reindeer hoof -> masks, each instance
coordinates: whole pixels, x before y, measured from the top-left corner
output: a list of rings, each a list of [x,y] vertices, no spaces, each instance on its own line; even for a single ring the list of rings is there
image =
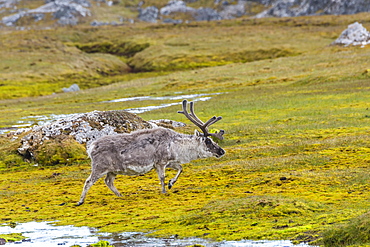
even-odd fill
[[[174,183],[172,180],[173,179],[171,179],[168,184],[168,188],[171,189],[173,187]]]

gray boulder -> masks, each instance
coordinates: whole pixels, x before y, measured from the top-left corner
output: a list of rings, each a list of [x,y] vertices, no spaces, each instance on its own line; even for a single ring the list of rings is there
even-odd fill
[[[65,88],[61,89],[64,90],[62,91],[66,93],[71,92],[75,92],[80,91],[80,89],[78,85],[76,84],[71,85],[69,88]]]
[[[5,8],[3,9],[8,8],[13,8],[19,0],[0,0],[0,9]]]
[[[184,13],[188,12],[192,12],[191,13],[196,11],[194,8],[188,7],[184,1],[180,0],[170,0],[166,6],[160,9],[160,14],[163,15],[169,15],[173,13],[180,12]]]
[[[220,11],[219,15],[220,15],[222,19],[231,19],[243,16],[245,13],[245,3],[244,1],[240,1],[236,4],[232,5],[224,5],[224,7],[222,11]]]
[[[55,19],[57,19],[59,24],[66,25],[74,25],[78,23],[79,17],[86,17],[91,15],[90,9],[88,9],[91,5],[88,0],[56,0],[52,1],[48,0],[44,5],[34,9],[21,11],[15,14],[3,17],[1,21],[4,25],[9,26],[15,26],[17,21],[21,18],[25,16],[33,16],[36,22],[44,18],[43,14],[51,13]]]
[[[337,1],[329,0],[277,0],[273,1],[259,1],[272,6],[264,11],[256,15],[257,18],[268,17],[290,17],[310,15],[336,15],[353,14],[361,12],[370,12],[370,5],[368,0],[335,0]]]
[[[363,47],[368,44],[370,44],[370,32],[366,31],[368,30],[362,26],[363,25],[357,22],[356,22],[354,23],[349,25],[347,29],[342,32],[339,38],[332,43],[334,45],[342,45],[346,46],[353,45],[360,45]]]
[[[156,23],[159,16],[159,11],[157,7],[153,6],[149,6],[149,7],[142,9],[140,7],[139,12],[138,18],[142,21],[154,23]]]
[[[27,15],[27,12],[23,11],[20,12],[9,16],[7,16],[3,17],[1,21],[4,25],[9,26],[15,26],[16,22],[20,19],[26,15]]]
[[[211,8],[204,8],[200,7],[194,14],[194,17],[196,21],[207,21],[222,20],[222,18],[219,13],[215,10]]]

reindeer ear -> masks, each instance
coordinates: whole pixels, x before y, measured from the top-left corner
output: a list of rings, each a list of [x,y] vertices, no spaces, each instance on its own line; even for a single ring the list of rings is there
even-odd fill
[[[194,133],[195,136],[203,136],[202,133],[201,133],[197,130],[195,130]]]

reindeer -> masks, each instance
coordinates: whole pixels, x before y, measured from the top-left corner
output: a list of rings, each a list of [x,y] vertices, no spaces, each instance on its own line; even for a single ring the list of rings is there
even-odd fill
[[[177,112],[183,114],[203,132],[203,134],[197,131],[192,135],[181,134],[170,129],[160,127],[152,129],[139,130],[126,134],[110,135],[102,137],[92,143],[87,151],[92,161],[92,170],[90,176],[86,179],[80,199],[77,204],[78,206],[83,204],[88,191],[97,180],[106,175],[105,183],[110,190],[116,195],[122,197],[121,193],[117,190],[113,183],[117,174],[130,175],[141,175],[149,172],[154,168],[158,175],[161,185],[161,192],[166,194],[165,183],[165,169],[170,168],[178,171],[175,177],[169,180],[167,188],[171,189],[179,177],[182,171],[182,164],[201,158],[215,157],[219,158],[225,154],[224,150],[209,137],[213,136],[221,140],[223,139],[224,130],[221,130],[217,133],[209,133],[208,128],[211,125],[222,119],[222,117],[213,117],[204,123],[194,114],[194,103],[190,101],[190,114],[187,110],[187,100],[182,101],[182,111]]]

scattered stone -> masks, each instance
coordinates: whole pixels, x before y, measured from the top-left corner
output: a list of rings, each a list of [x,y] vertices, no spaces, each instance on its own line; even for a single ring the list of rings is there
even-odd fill
[[[368,30],[362,26],[362,24],[361,24],[357,22],[354,23],[349,25],[347,29],[342,32],[338,39],[331,44],[336,45],[342,45],[346,46],[353,45],[360,45],[363,47],[368,44],[370,44],[370,32],[366,31]]]
[[[69,88],[65,88],[61,89],[64,90],[62,91],[66,93],[71,92],[75,92],[80,91],[80,89],[78,85],[76,84],[71,85]]]
[[[120,24],[118,23],[113,21],[111,22],[102,22],[95,20],[91,22],[90,25],[93,26],[107,26],[109,25],[114,26]]]
[[[226,2],[223,3],[224,9],[218,14],[220,15],[222,19],[231,19],[243,16],[245,13],[245,2],[243,1],[239,1],[237,4],[231,5]]]
[[[3,17],[1,22],[5,25],[8,26],[15,26],[16,22],[21,18],[25,16],[27,13],[25,11],[21,11],[21,12],[8,16]]]
[[[251,2],[255,2],[266,6],[266,10],[256,15],[257,18],[270,17],[289,17],[313,15],[332,15],[355,14],[361,12],[370,12],[370,5],[367,0],[324,0],[320,1],[314,0],[255,0],[251,1],[243,0],[214,0],[214,6],[217,6],[218,10],[204,6],[198,9],[187,6],[187,3],[195,2],[197,0],[170,0],[167,5],[159,9],[155,6],[142,8],[145,2],[141,1],[137,4],[139,12],[138,19],[145,22],[156,23],[161,19],[163,23],[170,23],[177,24],[194,20],[199,21],[211,21],[216,20],[231,19],[243,16],[248,12],[245,5]],[[90,0],[45,0],[45,4],[37,8],[29,10],[21,8],[18,4],[22,0],[0,0],[0,7],[3,18],[0,20],[0,24],[7,26],[13,26],[20,30],[24,30],[26,27],[18,27],[17,22],[24,17],[32,17],[36,23],[47,19],[44,14],[50,14],[56,21],[59,25],[78,25],[81,19],[92,15],[90,9],[91,5]],[[93,0],[98,7],[103,4],[107,6],[112,6],[121,2],[117,0]],[[177,13],[189,13],[188,17],[185,17],[181,20],[166,17]],[[94,21],[90,24],[93,26],[116,25],[115,23],[110,23]],[[132,23],[131,19],[127,22]],[[9,12],[9,15],[4,14]]]
[[[203,8],[201,7],[195,12],[194,17],[196,21],[207,21],[222,20],[222,18],[219,13],[215,10],[211,8]]]
[[[194,8],[188,7],[184,1],[180,0],[170,0],[166,6],[160,9],[160,14],[163,15],[169,15],[173,13],[181,12],[184,13],[188,12],[192,13],[196,11]]]
[[[154,6],[152,6],[142,9],[140,7],[139,11],[139,15],[138,18],[142,21],[153,23],[156,23],[159,16],[159,12],[158,8]]]
[[[162,20],[163,23],[172,24],[180,24],[184,21],[180,20],[177,20],[169,18],[166,18]]]
[[[270,17],[293,17],[297,16],[318,15],[341,15],[354,14],[362,12],[370,12],[370,6],[367,0],[323,0],[319,1],[315,0],[276,0],[264,1],[260,0],[260,2],[266,5],[272,5],[270,8],[256,15],[257,18]]]
[[[39,14],[52,13],[54,18],[57,19],[59,24],[66,25],[76,25],[78,22],[78,17],[86,17],[91,15],[90,9],[86,9],[92,6],[91,5],[88,0],[47,0],[45,5],[43,5],[35,9],[21,11],[15,14],[8,16],[3,17],[1,22],[7,26],[15,26],[17,21],[21,18],[25,16],[36,16],[35,21],[40,20],[41,16],[43,20],[44,16]]]

